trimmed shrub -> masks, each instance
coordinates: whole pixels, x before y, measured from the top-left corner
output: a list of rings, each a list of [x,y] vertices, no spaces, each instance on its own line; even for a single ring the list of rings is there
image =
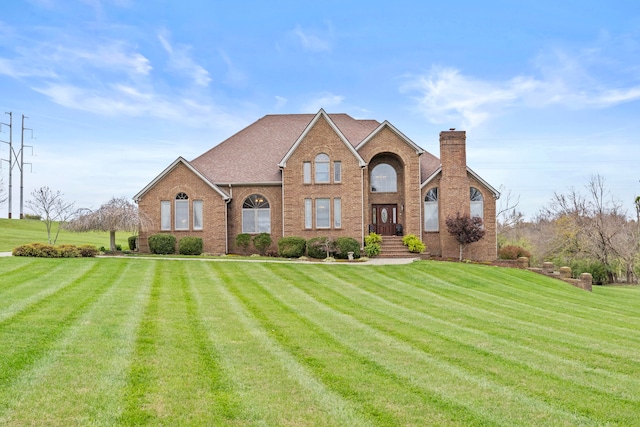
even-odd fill
[[[381,248],[382,236],[379,234],[373,232],[366,236],[365,237],[365,254],[369,257],[374,257],[380,254]]]
[[[379,234],[371,232],[369,235],[365,236],[365,246],[366,246],[370,244],[376,244],[380,245],[382,242],[382,236]]]
[[[415,253],[423,253],[426,248],[425,244],[414,234],[409,234],[404,236],[402,240],[403,244],[407,247],[410,252]]]
[[[263,257],[266,253],[272,242],[272,239],[269,233],[263,233],[256,234],[253,238],[253,245]]]
[[[305,254],[306,246],[306,242],[304,238],[300,237],[295,237],[284,237],[278,240],[278,252],[279,256],[287,258],[299,258]]]
[[[64,244],[59,246],[58,245],[57,251],[58,249],[59,256],[63,258],[70,258],[81,257],[79,249],[76,246],[68,244]]]
[[[176,238],[173,234],[160,233],[149,236],[148,241],[150,251],[154,254],[175,254],[176,250]]]
[[[179,253],[183,255],[201,255],[203,251],[203,242],[202,238],[196,237],[185,237],[179,240]]]
[[[365,253],[367,257],[371,258],[379,255],[381,251],[381,245],[378,243],[370,243],[364,247]]]
[[[323,259],[327,257],[327,249],[331,250],[331,240],[327,237],[315,237],[308,240],[306,244],[307,248],[307,256],[317,259]]]
[[[505,245],[498,250],[498,258],[505,260],[516,260],[521,257],[531,258],[531,253],[524,248],[516,245]]]
[[[129,236],[128,239],[128,245],[130,250],[135,251],[136,249],[137,236]]]
[[[356,239],[349,237],[341,237],[335,240],[335,258],[342,259],[347,259],[349,251],[353,253],[354,258],[360,258],[360,245]]]
[[[251,243],[251,235],[247,233],[241,233],[236,236],[235,243],[238,248],[240,248],[243,254],[246,254]]]
[[[98,250],[95,246],[86,244],[88,245],[82,245],[78,247],[79,252],[82,257],[94,257],[98,254]]]
[[[13,256],[33,257],[52,258],[72,258],[84,256],[88,257],[97,255],[95,247],[88,245],[78,247],[74,245],[67,244],[56,247],[47,244],[37,243],[32,243],[18,246],[12,250]],[[85,246],[92,248],[93,252],[84,251]]]

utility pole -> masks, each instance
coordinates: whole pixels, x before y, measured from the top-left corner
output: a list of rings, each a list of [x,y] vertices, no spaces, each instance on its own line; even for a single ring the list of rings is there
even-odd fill
[[[9,141],[0,141],[9,145],[9,160],[3,159],[1,160],[9,162],[9,179],[8,186],[9,184],[8,193],[8,218],[11,219],[12,215],[12,179],[13,161],[13,157],[12,132],[12,112],[4,112],[9,115],[9,123],[0,123],[0,127],[4,125],[9,127]]]
[[[20,172],[20,219],[24,219],[24,164],[24,148],[27,147],[34,148],[31,146],[24,146],[24,134],[25,130],[31,131],[31,136],[33,139],[33,130],[29,128],[25,128],[24,123],[25,118],[29,118],[22,113],[22,124],[21,137],[20,160],[19,164]],[[26,163],[30,165],[32,163]],[[17,162],[17,155],[16,160]]]
[[[17,154],[13,146],[13,140],[12,136],[13,132],[12,119],[12,112],[6,112],[9,116],[9,123],[0,123],[0,125],[4,125],[9,127],[9,141],[0,140],[0,142],[3,142],[9,145],[9,160],[3,159],[1,160],[9,162],[9,179],[8,202],[8,218],[12,219],[12,195],[13,191],[12,186],[12,179],[13,169],[16,165],[20,171],[20,219],[24,219],[24,165],[31,165],[31,163],[24,163],[24,147],[31,147],[33,155],[33,146],[24,146],[24,131],[31,131],[31,136],[33,139],[33,130],[29,128],[24,128],[24,120],[29,118],[23,114],[22,117],[21,140],[21,146]]]

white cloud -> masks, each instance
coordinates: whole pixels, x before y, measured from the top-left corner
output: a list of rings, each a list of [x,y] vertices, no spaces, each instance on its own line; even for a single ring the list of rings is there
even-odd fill
[[[434,67],[427,74],[408,76],[400,89],[401,93],[409,94],[415,99],[417,110],[433,123],[440,124],[445,123],[462,126],[468,129],[475,127],[501,114],[508,108],[517,107],[540,108],[551,105],[559,105],[572,109],[593,108],[607,108],[622,103],[640,100],[640,85],[631,83],[624,87],[611,87],[604,84],[604,78],[598,78],[598,67],[608,66],[606,57],[598,61],[598,49],[586,50],[579,54],[571,55],[561,49],[555,49],[537,57],[535,63],[539,76],[521,75],[502,81],[493,81],[467,75],[454,68]]]
[[[287,103],[289,101],[285,98],[280,96],[275,96],[276,101],[275,110],[279,110],[283,108]]]
[[[320,37],[319,35],[315,34],[310,30],[303,30],[298,24],[292,31],[305,50],[308,50],[314,52],[331,52],[331,43],[327,40]]]
[[[186,74],[199,86],[207,87],[212,79],[210,78],[209,73],[206,69],[195,62],[191,57],[190,52],[191,48],[189,46],[181,45],[173,46],[170,41],[168,33],[165,31],[157,35],[164,50],[169,54],[169,66],[176,71]]]
[[[341,105],[344,99],[344,96],[337,95],[330,93],[321,93],[316,98],[312,99],[304,105],[302,111],[306,113],[315,113],[322,108],[329,112],[328,109]]]

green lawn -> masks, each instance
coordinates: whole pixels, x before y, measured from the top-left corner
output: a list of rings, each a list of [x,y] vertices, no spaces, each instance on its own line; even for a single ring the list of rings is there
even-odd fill
[[[0,258],[0,425],[55,425],[318,426],[604,426],[628,426],[640,424],[640,287],[594,287],[593,294],[527,271],[473,265],[424,261],[398,266],[387,266],[118,258],[96,259],[54,259]]]
[[[24,244],[38,242],[43,243],[47,243],[47,233],[45,223],[38,220],[32,220],[0,219],[0,252],[10,252],[17,246]],[[99,247],[103,246],[109,248],[109,233],[105,232],[95,232],[79,233],[60,230],[60,234],[56,244],[74,244],[76,245],[89,244]],[[132,234],[125,232],[118,232],[116,235],[116,243],[120,244],[123,249],[128,249],[128,237]],[[54,224],[52,231],[52,239],[57,229],[57,224]]]

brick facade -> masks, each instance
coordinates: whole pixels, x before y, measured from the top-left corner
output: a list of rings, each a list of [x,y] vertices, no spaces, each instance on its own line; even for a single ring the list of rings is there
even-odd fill
[[[139,251],[149,253],[148,236],[157,233],[170,233],[176,236],[177,240],[187,236],[199,237],[203,238],[203,250],[208,253],[217,254],[223,254],[227,252],[226,239],[226,202],[220,194],[182,163],[177,163],[175,167],[171,170],[148,191],[138,202],[139,211],[144,215],[148,223],[139,233]],[[175,217],[175,198],[178,193],[185,193],[189,198],[189,221],[188,230],[176,230],[174,221]],[[203,200],[203,230],[197,230],[193,228],[193,200]],[[169,201],[171,208],[171,230],[161,230],[161,201]]]
[[[147,236],[160,231],[160,205],[163,200],[172,200],[172,219],[175,214],[173,201],[177,193],[184,192],[189,196],[190,218],[192,218],[192,200],[204,200],[204,228],[198,230],[180,231],[166,230],[179,238],[187,235],[203,237],[205,252],[217,254],[240,252],[235,246],[235,237],[243,231],[243,203],[251,195],[258,194],[268,201],[270,210],[270,232],[273,242],[271,251],[277,251],[277,240],[284,236],[312,237],[323,236],[334,238],[348,236],[362,243],[373,221],[373,206],[395,206],[396,222],[402,225],[404,233],[421,236],[432,255],[454,258],[458,256],[458,244],[446,231],[445,220],[447,216],[470,212],[470,187],[478,188],[483,197],[483,211],[486,233],[484,239],[469,246],[464,254],[467,259],[492,260],[496,258],[496,226],[495,221],[497,192],[468,169],[466,163],[466,136],[464,131],[447,131],[440,134],[441,168],[436,171],[438,159],[429,154],[430,165],[420,158],[424,151],[410,141],[390,124],[356,120],[339,116],[343,126],[357,124],[366,128],[354,127],[343,133],[329,116],[321,110],[300,133],[285,129],[293,138],[279,166],[278,178],[271,174],[268,182],[255,181],[225,184],[223,179],[212,181],[187,162],[178,162],[174,168],[164,172],[136,196],[141,213],[150,219],[150,227],[140,233],[140,251],[148,251]],[[375,167],[383,163],[392,167],[397,176],[397,192],[372,191],[371,174]],[[424,232],[424,199],[430,188],[438,188],[439,232]],[[316,159],[319,154],[327,155],[329,164],[329,182],[316,182]],[[329,227],[317,224],[317,214],[328,200]],[[220,160],[225,161],[233,152],[228,144],[220,150],[225,154]],[[311,182],[304,183],[304,163],[309,165]],[[336,225],[335,200],[340,202],[340,224]],[[305,222],[305,209],[310,202],[311,224]],[[335,175],[336,161],[341,165],[339,181]],[[279,116],[273,119],[280,126],[288,121]],[[269,133],[259,131],[256,145]],[[252,166],[238,164],[237,168],[245,168],[250,172]],[[269,129],[275,135],[280,127]],[[242,130],[240,137],[252,134]],[[253,139],[246,145],[252,147]],[[241,158],[249,157],[243,152]],[[206,167],[201,161],[198,166]]]

